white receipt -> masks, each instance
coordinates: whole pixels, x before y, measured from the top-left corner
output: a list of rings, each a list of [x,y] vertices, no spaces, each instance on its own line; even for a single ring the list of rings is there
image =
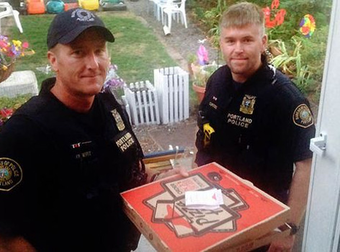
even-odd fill
[[[219,189],[214,188],[214,189],[203,191],[186,191],[185,194],[185,201],[186,207],[194,209],[215,209],[219,208],[219,206],[223,204],[223,198],[221,190]]]

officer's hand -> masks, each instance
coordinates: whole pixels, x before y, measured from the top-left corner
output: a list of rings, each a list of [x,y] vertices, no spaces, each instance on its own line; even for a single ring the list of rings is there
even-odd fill
[[[0,252],[36,252],[35,248],[27,241],[24,238],[20,237],[8,238],[10,237],[4,237],[0,236]]]
[[[268,251],[269,252],[291,252],[294,244],[295,239],[295,235],[290,235],[288,236],[283,238],[272,242]]]

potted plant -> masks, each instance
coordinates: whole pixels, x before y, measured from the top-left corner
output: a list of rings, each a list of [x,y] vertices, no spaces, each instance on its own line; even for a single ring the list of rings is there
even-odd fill
[[[2,82],[8,78],[14,69],[15,60],[26,55],[31,55],[35,53],[34,51],[28,48],[29,44],[26,42],[22,42],[18,40],[10,40],[7,36],[1,35],[0,36],[0,82]]]
[[[191,67],[193,71],[193,85],[192,83],[193,89],[197,95],[198,101],[201,102],[204,96],[206,85],[207,82],[210,76],[216,71],[219,66],[214,62],[212,64],[202,65],[191,64]]]

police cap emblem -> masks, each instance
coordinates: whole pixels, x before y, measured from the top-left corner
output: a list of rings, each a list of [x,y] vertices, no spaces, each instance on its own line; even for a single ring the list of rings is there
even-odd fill
[[[293,115],[293,120],[294,124],[298,126],[303,128],[307,128],[312,125],[313,125],[313,119],[312,114],[309,108],[306,104],[301,104],[295,108]]]
[[[4,157],[5,158],[0,158],[0,191],[9,191],[17,185],[22,181],[23,174],[22,170],[20,166],[17,162],[12,159]]]

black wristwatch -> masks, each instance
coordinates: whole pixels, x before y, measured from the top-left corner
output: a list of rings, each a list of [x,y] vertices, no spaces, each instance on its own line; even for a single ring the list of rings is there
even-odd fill
[[[291,222],[287,223],[287,224],[290,228],[291,230],[290,234],[291,236],[294,235],[299,231],[300,227],[293,223],[289,223]]]

